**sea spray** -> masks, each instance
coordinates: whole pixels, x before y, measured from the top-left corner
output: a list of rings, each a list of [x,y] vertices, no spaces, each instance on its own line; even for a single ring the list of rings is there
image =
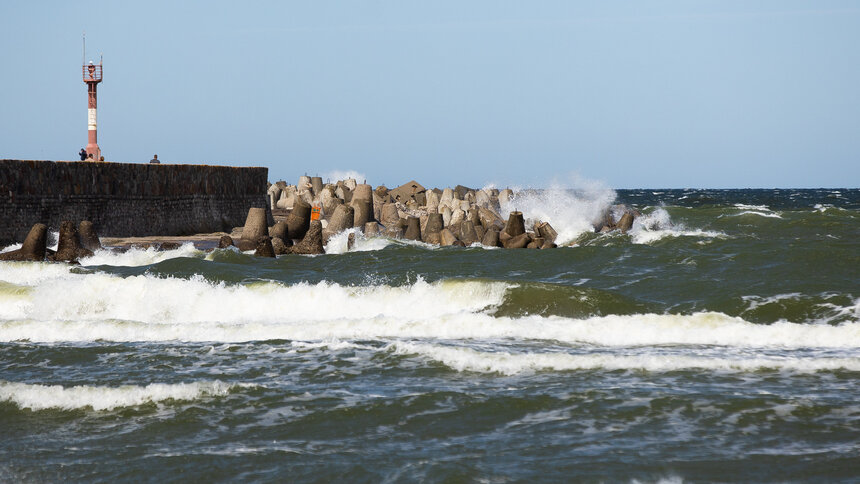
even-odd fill
[[[530,227],[538,220],[550,223],[559,234],[556,242],[560,245],[567,244],[577,239],[581,234],[594,231],[594,226],[610,208],[616,197],[616,192],[602,183],[574,176],[572,184],[565,186],[557,182],[552,183],[549,188],[540,190],[515,190],[514,198],[501,204],[502,216],[506,220],[508,212],[516,210],[522,212],[526,220],[526,226]]]

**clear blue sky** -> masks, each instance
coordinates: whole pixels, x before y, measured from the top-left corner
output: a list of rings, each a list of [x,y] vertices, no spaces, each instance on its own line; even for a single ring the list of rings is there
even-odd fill
[[[483,185],[543,186],[572,173],[616,187],[857,187],[860,183],[860,1],[519,2],[462,0],[431,2],[394,1],[308,2],[2,2],[0,6],[2,81],[0,92],[0,158],[73,159],[86,142],[86,90],[81,78],[81,33],[86,30],[89,59],[105,54],[104,81],[99,87],[99,143],[108,160],[145,163],[156,153],[167,162],[269,166],[271,180],[350,169],[366,175],[369,183],[394,186],[413,178],[428,186]]]

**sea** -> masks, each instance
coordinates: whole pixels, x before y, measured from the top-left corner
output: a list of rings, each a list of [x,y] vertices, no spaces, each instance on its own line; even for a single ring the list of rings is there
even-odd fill
[[[502,209],[523,211],[528,223],[548,220],[559,233],[560,248],[548,250],[444,247],[358,235],[349,250],[346,232],[330,239],[324,255],[261,258],[233,249],[199,250],[189,243],[175,250],[99,251],[79,264],[0,262],[0,481],[7,482],[612,482],[860,482],[860,189],[620,190],[594,189],[525,191]],[[594,233],[594,219],[623,203],[642,212],[629,232]]]

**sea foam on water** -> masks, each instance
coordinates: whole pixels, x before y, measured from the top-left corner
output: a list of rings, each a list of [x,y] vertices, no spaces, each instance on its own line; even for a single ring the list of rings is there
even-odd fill
[[[230,384],[218,381],[167,384],[155,383],[143,386],[127,385],[116,387],[83,385],[70,387],[0,381],[0,402],[9,401],[24,409],[36,410],[55,409],[70,410],[88,408],[98,411],[172,400],[188,401],[209,396],[222,396],[227,394],[234,388],[248,385]]]

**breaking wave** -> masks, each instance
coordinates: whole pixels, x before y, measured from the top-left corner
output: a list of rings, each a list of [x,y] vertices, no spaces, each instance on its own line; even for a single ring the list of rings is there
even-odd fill
[[[860,357],[809,357],[799,358],[792,356],[752,356],[730,355],[719,357],[700,356],[687,354],[670,354],[652,353],[628,356],[615,353],[571,354],[561,352],[515,353],[502,351],[488,352],[465,347],[398,342],[390,345],[389,349],[396,354],[407,355],[415,354],[441,363],[455,370],[510,375],[526,372],[547,371],[599,370],[639,370],[653,372],[665,372],[698,369],[731,372],[745,372],[765,370],[787,371],[797,373],[809,373],[840,370],[860,371]]]
[[[0,341],[56,342],[61,341],[246,341],[280,339],[314,341],[333,339],[379,339],[394,338],[554,340],[569,343],[614,346],[675,344],[702,345],[857,348],[860,337],[860,323],[849,320],[838,325],[793,323],[784,320],[764,326],[716,312],[685,314],[615,314],[577,318],[512,311],[505,302],[517,295],[515,283],[479,280],[443,280],[430,283],[421,279],[403,286],[374,285],[351,286],[328,282],[287,284],[267,281],[232,285],[208,281],[199,275],[188,278],[162,278],[149,275],[122,277],[102,273],[80,274],[61,264],[0,264],[0,298]],[[494,314],[504,306],[506,315]]]
[[[20,408],[36,411],[50,409],[70,410],[90,408],[99,411],[163,402],[167,400],[189,401],[205,397],[226,395],[236,388],[249,385],[237,384],[229,384],[218,381],[169,384],[156,383],[143,386],[127,385],[116,387],[83,385],[69,387],[0,381],[0,402],[5,401],[11,402]]]

